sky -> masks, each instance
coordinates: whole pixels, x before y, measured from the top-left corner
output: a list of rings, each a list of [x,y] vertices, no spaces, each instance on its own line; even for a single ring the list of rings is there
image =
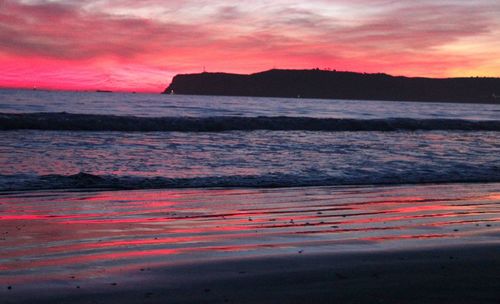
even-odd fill
[[[94,90],[98,89],[120,91],[161,92],[176,74],[207,72],[252,73],[274,68],[291,69],[309,69],[314,68],[373,73],[382,72],[394,75],[436,77],[500,76],[500,1],[496,0],[311,0],[305,1],[217,0],[0,0],[0,87],[57,89],[66,90]]]

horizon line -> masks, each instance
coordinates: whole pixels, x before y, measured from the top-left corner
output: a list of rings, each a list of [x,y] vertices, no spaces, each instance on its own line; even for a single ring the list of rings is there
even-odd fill
[[[218,71],[208,71],[204,70],[200,72],[188,73],[178,73],[171,77],[170,83],[172,82],[173,78],[179,75],[215,74],[246,75],[253,75],[273,71],[317,71],[341,73],[349,73],[369,75],[387,75],[393,77],[415,78],[434,79],[466,79],[471,78],[494,79],[500,79],[500,76],[478,76],[480,75],[470,76],[444,77],[414,76],[395,75],[384,72],[362,72],[346,70],[339,70],[332,68],[305,68],[299,69],[295,68],[274,68],[248,73],[242,73]],[[40,91],[63,92],[112,93],[152,94],[162,93],[164,89],[159,91],[143,89],[139,87],[136,89],[126,89],[118,87],[114,88],[107,87],[83,88],[80,89],[76,88],[61,88],[41,86],[39,87],[35,85],[29,86],[7,86],[0,84],[0,90],[25,90]],[[165,87],[168,87],[168,83]]]

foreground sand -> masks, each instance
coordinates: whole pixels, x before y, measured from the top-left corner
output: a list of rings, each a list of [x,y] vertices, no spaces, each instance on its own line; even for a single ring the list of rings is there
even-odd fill
[[[272,189],[243,189],[94,192],[37,192],[6,193],[0,196],[0,303],[500,303],[500,184],[455,185]]]
[[[2,303],[191,303],[500,303],[500,245],[477,246],[403,251],[310,255],[304,252],[296,256],[285,256],[189,264],[181,266],[144,269],[112,278],[108,282],[92,283],[76,288],[71,284],[63,289],[44,286],[21,287],[2,293]]]

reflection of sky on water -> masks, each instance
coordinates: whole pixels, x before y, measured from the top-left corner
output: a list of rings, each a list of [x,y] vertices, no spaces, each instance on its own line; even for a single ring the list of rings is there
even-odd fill
[[[280,254],[294,254],[302,250],[309,253],[411,248],[417,246],[438,246],[479,242],[497,242],[500,188],[496,184],[469,186],[457,185],[368,188],[351,187],[343,188],[316,188],[261,190],[180,190],[158,191],[82,192],[51,192],[6,194],[0,197],[0,216],[2,223],[0,257],[0,283],[44,280],[72,276],[105,276],[115,271],[152,264],[175,264],[198,260]],[[107,274],[99,274],[98,270],[104,268]]]

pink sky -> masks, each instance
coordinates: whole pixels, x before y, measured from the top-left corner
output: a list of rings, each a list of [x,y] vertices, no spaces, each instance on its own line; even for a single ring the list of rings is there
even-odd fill
[[[133,1],[129,0],[0,0],[0,87],[14,87],[80,90],[108,89],[122,91],[161,92],[175,74],[208,71],[250,73],[275,68],[326,68],[363,72],[383,72],[395,75],[441,77],[472,76],[500,76],[500,0],[463,1],[459,0],[334,0],[286,1],[172,0],[168,1],[154,0]]]

